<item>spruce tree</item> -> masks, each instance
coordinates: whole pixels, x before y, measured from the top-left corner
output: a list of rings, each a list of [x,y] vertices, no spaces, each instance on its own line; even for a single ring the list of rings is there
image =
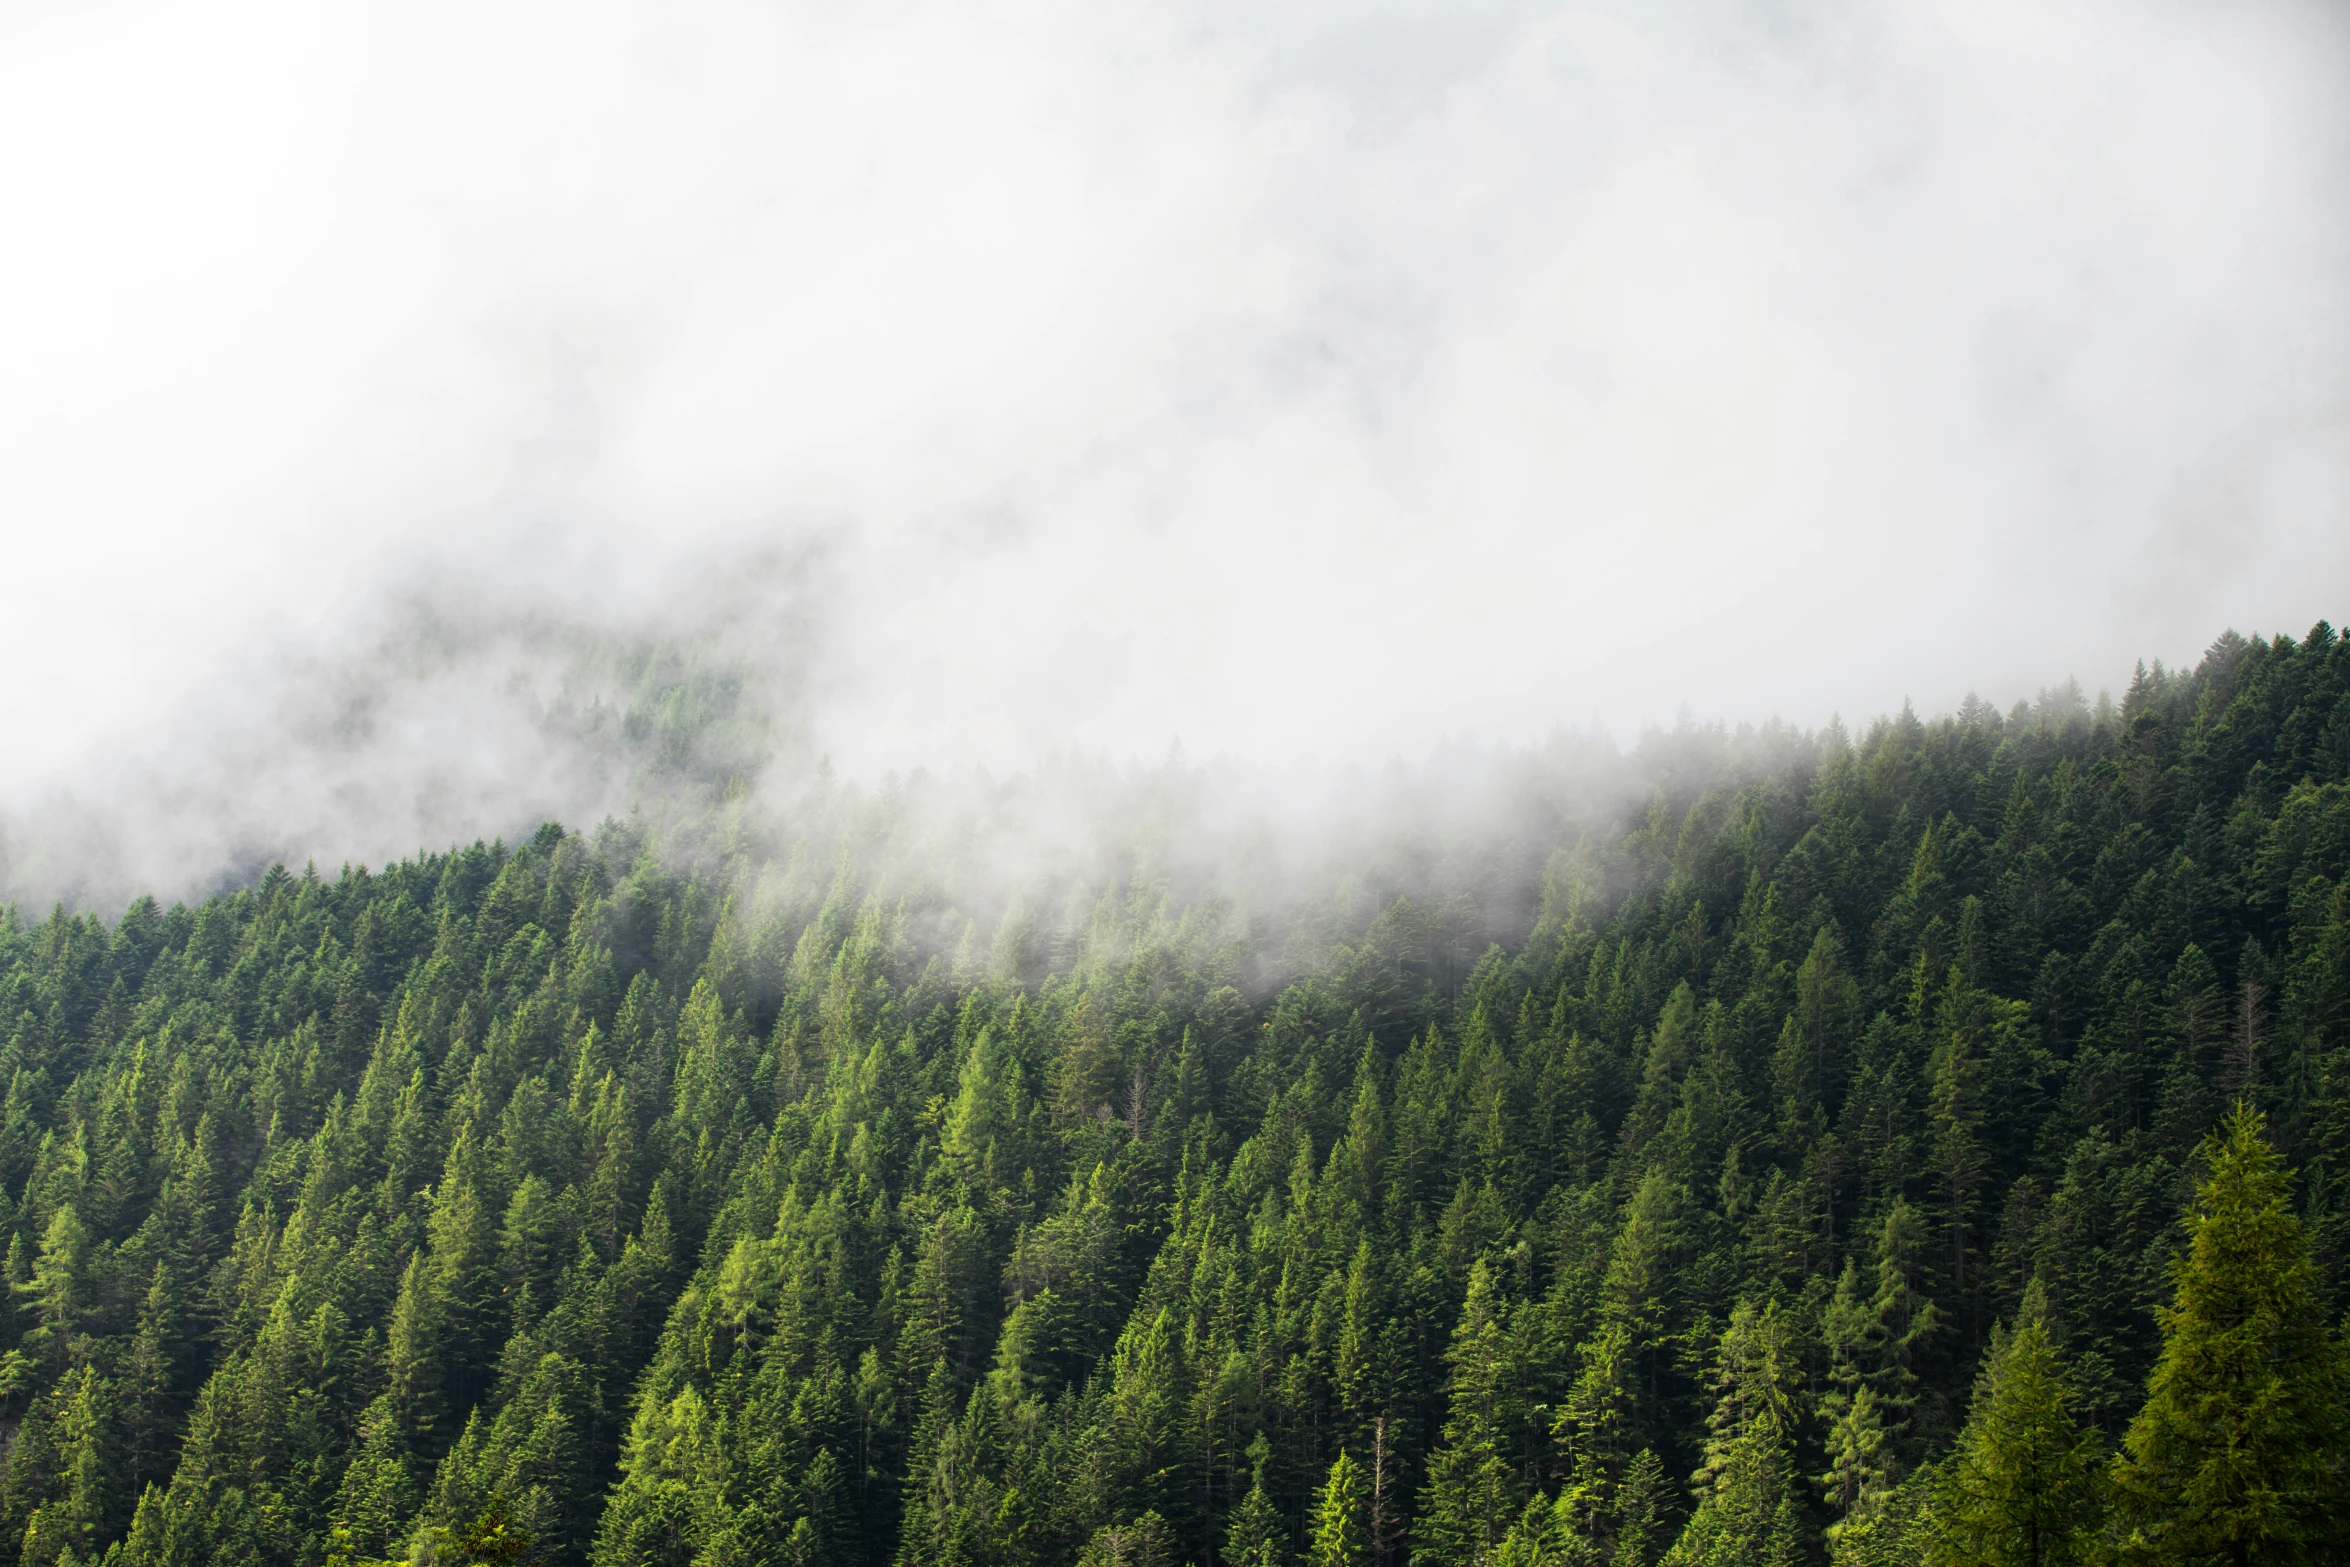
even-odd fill
[[[1488,1265],[1481,1259],[1472,1268],[1462,1313],[1448,1356],[1452,1369],[1448,1417],[1421,1503],[1415,1559],[1452,1567],[1467,1567],[1486,1558],[1522,1506],[1505,1450],[1508,1433],[1507,1407],[1513,1381],[1507,1326]]]
[[[2095,1431],[2084,1431],[2073,1415],[2074,1397],[2042,1320],[2044,1303],[2036,1288],[2027,1296],[2024,1318],[2012,1332],[1997,1330],[1958,1446],[1942,1471],[1936,1501],[1938,1528],[1927,1558],[1930,1567],[2064,1567],[2091,1559],[2104,1502],[2102,1455]]]
[[[1822,1334],[1829,1356],[1828,1388],[1817,1401],[1817,1412],[1826,1429],[1824,1443],[1829,1466],[1818,1478],[1840,1529],[1873,1513],[1898,1478],[1899,1464],[1894,1443],[1911,1400],[1905,1350],[1918,1337],[1918,1316],[1931,1329],[1931,1307],[1900,1322],[1907,1289],[1898,1268],[1885,1269],[1874,1297],[1866,1293],[1857,1264],[1848,1260],[1822,1316]],[[1881,1256],[1885,1237],[1901,1235],[1907,1209],[1898,1205],[1880,1236]]]
[[[1251,1488],[1230,1516],[1221,1555],[1226,1567],[1286,1567],[1289,1552],[1279,1512],[1265,1490],[1264,1467],[1272,1449],[1261,1433],[1249,1451],[1255,1471]]]
[[[2174,1303],[2157,1311],[2164,1340],[2145,1404],[2130,1426],[2115,1467],[2125,1560],[2158,1563],[2214,1562],[2239,1567],[2341,1558],[2350,1543],[2350,1444],[2342,1401],[2350,1392],[2342,1345],[2325,1321],[2301,1225],[2289,1208],[2290,1176],[2266,1138],[2265,1117],[2241,1102],[2200,1150],[2208,1173],[2187,1216],[2188,1251],[2173,1264]]]
[[[1940,1467],[1929,1465],[1911,1473],[1868,1515],[1853,1519],[1829,1534],[1831,1567],[1919,1567],[1940,1537],[1935,1501],[1941,1483]]]
[[[1096,1531],[1078,1558],[1077,1567],[1177,1567],[1180,1557],[1166,1521],[1156,1512],[1147,1512],[1125,1524],[1104,1526]]]
[[[2350,1256],[2349,645],[2323,627],[2305,645],[2226,638],[2200,671],[2145,675],[2118,716],[2044,708],[1672,749],[1632,760],[1633,810],[1545,793],[1579,843],[1531,931],[1509,922],[1547,845],[1345,857],[1359,889],[1236,917],[1135,839],[1134,881],[1096,891],[1052,872],[1009,914],[929,875],[902,829],[929,814],[825,792],[818,829],[744,808],[702,853],[691,813],[319,876],[277,872],[189,908],[0,921],[0,1563],[197,1567],[519,1551],[549,1567],[1069,1567],[1085,1549],[1224,1567],[1287,1567],[1317,1537],[1334,1560],[1407,1567],[1403,1547],[1481,1567],[1658,1567],[1658,1559],[1919,1567],[1928,1554],[2013,1555],[2035,1451],[2068,1455],[2045,1388],[2072,1382],[2071,1419],[2119,1434],[2155,1370],[2180,1176],[2230,1091],[2273,1096],[2276,1146],[2309,1173],[2285,1204],[2309,1233],[2301,1307],[2235,1257],[2204,1268],[2110,1544],[2152,1561],[2325,1560],[2346,1530],[2309,1497],[2341,1485],[2326,1336]],[[2211,1541],[2206,1437],[2290,1526]],[[2054,1374],[2013,1317],[1986,1369],[1980,1335],[2041,1279]],[[672,738],[724,709],[692,698],[654,725]],[[1713,1383],[1697,1363],[1746,1299]]]
[[[1774,1304],[1758,1312],[1750,1303],[1740,1303],[1718,1345],[1714,1383],[1718,1393],[1703,1465],[1694,1479],[1698,1506],[1664,1560],[1664,1567],[1796,1567],[1806,1560],[1813,1532],[1801,1508],[1793,1466],[1790,1385],[1794,1373],[1790,1326]]]
[[[363,1557],[385,1554],[398,1542],[399,1531],[412,1519],[419,1501],[409,1450],[409,1437],[390,1394],[383,1395],[372,1402],[359,1421],[355,1450],[346,1468],[331,1514],[347,1549]]]
[[[1608,1567],[1652,1567],[1664,1549],[1668,1519],[1668,1487],[1663,1465],[1653,1450],[1643,1449],[1632,1460],[1612,1502],[1610,1510],[1615,1531],[1615,1545]]]
[[[1330,1468],[1314,1509],[1314,1531],[1306,1559],[1306,1567],[1365,1567],[1371,1558],[1367,1513],[1367,1485],[1360,1467],[1343,1448]]]
[[[1556,1501],[1537,1495],[1529,1502],[1520,1517],[1482,1561],[1489,1567],[1603,1567],[1605,1560],[1594,1541],[1575,1528],[1577,1509],[1563,1499]]]

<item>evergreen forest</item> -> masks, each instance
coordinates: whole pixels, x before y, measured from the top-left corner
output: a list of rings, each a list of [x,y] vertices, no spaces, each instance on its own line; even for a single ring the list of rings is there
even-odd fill
[[[1086,874],[978,874],[978,859],[907,851],[919,779],[862,790],[821,776],[786,809],[729,779],[695,808],[326,872],[272,865],[194,903],[15,912],[0,920],[0,1558],[35,1567],[309,1567],[486,1562],[642,1567],[1697,1567],[1701,1564],[2311,1563],[2350,1560],[2350,642],[2322,623],[2302,639],[2222,637],[2192,669],[2141,668],[2118,703],[2079,694],[1815,732],[1681,728],[1596,760],[1574,747],[1518,753],[1508,818],[1380,837],[1291,882],[1180,860],[1144,811]],[[722,683],[682,675],[665,700],[680,731],[725,721]]]

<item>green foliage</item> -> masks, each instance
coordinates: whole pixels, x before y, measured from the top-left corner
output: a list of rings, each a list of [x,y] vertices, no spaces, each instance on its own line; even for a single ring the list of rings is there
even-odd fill
[[[1285,1567],[1290,1560],[1285,1526],[1264,1485],[1264,1466],[1271,1447],[1260,1434],[1250,1453],[1256,1467],[1250,1490],[1230,1516],[1220,1556],[1225,1567]]]
[[[1514,1408],[1524,1384],[1511,1354],[1510,1337],[1488,1264],[1481,1258],[1472,1268],[1465,1300],[1447,1357],[1452,1375],[1448,1417],[1430,1467],[1430,1478],[1420,1502],[1415,1560],[1466,1567],[1488,1557],[1521,1509],[1519,1479],[1508,1460],[1510,1435],[1522,1419]]]
[[[1741,1301],[1719,1341],[1714,1378],[1716,1398],[1702,1464],[1693,1481],[1698,1503],[1684,1531],[1663,1558],[1665,1567],[1793,1567],[1810,1559],[1815,1532],[1802,1506],[1793,1469],[1793,1334],[1775,1303],[1761,1310]]]
[[[2343,1346],[2318,1309],[2315,1278],[2280,1158],[2268,1142],[2260,1114],[2241,1102],[2201,1150],[2207,1173],[2188,1218],[2188,1252],[2173,1264],[2176,1299],[2159,1313],[2165,1339],[2146,1403],[2130,1427],[2115,1472],[2127,1528],[2124,1557],[2155,1562],[2292,1562],[2339,1557],[2350,1537],[2350,1443],[2346,1443],[2344,1399],[2350,1392]]]
[[[1624,756],[1572,740],[1510,761],[1515,816],[1352,842],[1319,870],[1184,859],[1189,774],[1139,775],[1106,872],[1021,871],[917,779],[868,797],[829,781],[781,816],[745,804],[321,874],[278,868],[195,906],[0,916],[0,1554],[83,1567],[502,1559],[571,1567],[1141,1563],[1567,1567],[2013,1559],[2017,1517],[2068,1520],[2039,1559],[2113,1545],[2159,1561],[2320,1561],[2342,1535],[2341,1313],[2350,1230],[2350,649],[2326,627],[2300,641],[2223,639],[2193,671],[2145,670],[2117,708],[2056,690],[2035,705],[1812,735],[1675,730]],[[2111,1529],[2092,1542],[2085,1461],[2124,1432]]]
[[[1078,1559],[1078,1567],[1178,1567],[1177,1549],[1165,1520],[1155,1513],[1146,1513],[1124,1525],[1106,1525],[1097,1530]]]
[[[1368,1517],[1368,1490],[1360,1467],[1343,1448],[1332,1464],[1314,1505],[1312,1538],[1305,1559],[1307,1567],[1367,1567],[1372,1555]]]
[[[1932,1567],[2056,1567],[2093,1560],[2104,1509],[2101,1443],[2094,1431],[2083,1431],[2073,1415],[2074,1398],[2042,1321],[2037,1289],[2013,1332],[1995,1332],[1987,1363],[1979,1378],[1970,1417],[1942,1471],[1935,1506],[1938,1527],[1926,1558]]]
[[[1834,1567],[1919,1567],[1943,1536],[1934,1501],[1942,1479],[1938,1466],[1928,1466],[1909,1475],[1868,1515],[1853,1518],[1830,1533],[1830,1560]]]

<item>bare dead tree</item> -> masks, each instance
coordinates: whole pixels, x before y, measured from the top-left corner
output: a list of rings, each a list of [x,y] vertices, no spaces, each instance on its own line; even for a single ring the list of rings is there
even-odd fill
[[[2231,1096],[2249,1093],[2257,1082],[2258,1052],[2268,1020],[2266,1005],[2267,986],[2247,977],[2242,983],[2237,1019],[2224,1059],[2222,1086]]]

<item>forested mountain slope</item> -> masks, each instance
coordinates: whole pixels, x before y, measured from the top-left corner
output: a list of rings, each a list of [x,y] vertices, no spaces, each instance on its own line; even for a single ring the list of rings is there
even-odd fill
[[[1158,875],[1147,847],[1089,895],[971,922],[957,892],[890,871],[891,799],[834,792],[785,830],[716,821],[686,855],[623,823],[321,876],[282,871],[198,906],[8,921],[0,936],[0,1215],[8,1227],[0,1548],[31,1564],[497,1560],[618,1563],[1613,1563],[2064,1559],[2114,1540],[2157,1560],[2324,1558],[2344,1477],[2339,1325],[2350,1239],[2350,646],[2322,625],[2301,641],[2223,639],[2193,672],[2142,672],[2117,709],[2073,703],[1697,746],[1710,761],[1651,767],[1645,798],[1477,857],[1414,850],[1276,906]]]

